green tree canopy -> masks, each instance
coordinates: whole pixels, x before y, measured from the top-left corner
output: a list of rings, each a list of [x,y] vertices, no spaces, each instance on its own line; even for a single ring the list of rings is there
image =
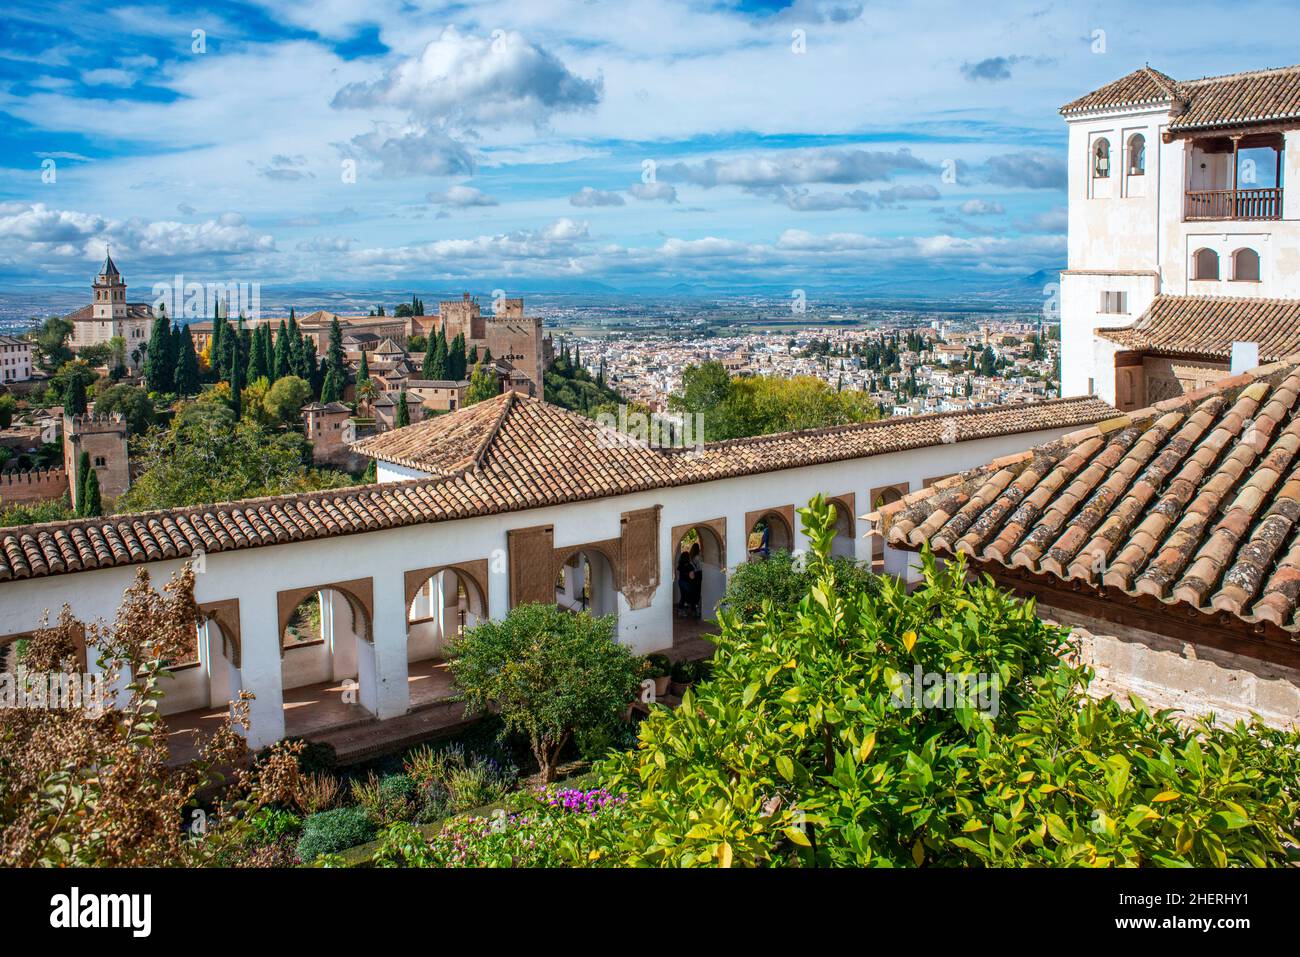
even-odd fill
[[[58,317],[52,317],[45,320],[35,335],[35,342],[39,352],[41,366],[47,371],[54,371],[73,358],[71,349],[66,344],[73,332],[72,322]]]
[[[153,401],[147,392],[142,388],[123,383],[109,387],[97,396],[95,406],[97,413],[122,413],[126,419],[129,432],[133,435],[143,435],[155,421],[156,409]]]
[[[464,402],[466,406],[475,404],[481,401],[495,397],[500,393],[499,381],[494,368],[482,365],[477,365],[474,370],[467,387]]]
[[[139,461],[142,471],[119,502],[120,508],[130,510],[168,508],[343,486],[352,481],[346,474],[309,469],[310,449],[301,433],[269,431],[250,419],[239,420],[223,401],[194,401],[183,405],[167,429],[154,429],[142,440]]]
[[[761,377],[731,378],[720,363],[707,362],[684,370],[682,391],[669,400],[675,411],[701,416],[707,439],[711,441],[846,424],[879,419],[880,411],[870,396],[859,390],[838,391],[819,378],[799,375],[788,379]]]
[[[515,606],[504,619],[484,621],[449,646],[449,665],[457,685],[463,692],[469,713],[495,712],[509,729],[527,737],[544,781],[554,780],[558,756],[578,729],[606,726],[633,699],[638,686],[639,660],[613,639],[613,619],[566,612],[551,604],[532,603]]]
[[[277,421],[286,425],[294,425],[301,421],[301,410],[311,399],[311,387],[306,381],[296,376],[287,376],[274,381],[263,400],[263,406],[268,415]]]

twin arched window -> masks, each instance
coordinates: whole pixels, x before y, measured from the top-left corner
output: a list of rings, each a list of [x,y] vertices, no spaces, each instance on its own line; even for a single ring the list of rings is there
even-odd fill
[[[1097,139],[1093,149],[1093,178],[1109,178],[1110,164],[1110,143],[1105,137]]]
[[[1145,137],[1141,134],[1135,134],[1128,140],[1128,175],[1133,176],[1145,175]]]
[[[1193,258],[1193,272],[1192,279],[1197,280],[1219,280],[1219,256],[1213,249],[1203,248],[1195,252]]]
[[[1261,273],[1260,258],[1258,252],[1248,247],[1243,247],[1234,251],[1231,256],[1232,268],[1232,280],[1259,282]],[[1193,256],[1193,269],[1192,280],[1220,280],[1220,266],[1218,254],[1213,249],[1203,248],[1196,251]]]
[[[1256,251],[1248,247],[1244,247],[1235,251],[1232,256],[1233,268],[1233,279],[1237,281],[1260,281],[1260,257]]]

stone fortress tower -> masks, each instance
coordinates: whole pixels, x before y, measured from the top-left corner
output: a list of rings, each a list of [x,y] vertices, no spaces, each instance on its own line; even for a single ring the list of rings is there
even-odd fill
[[[78,479],[76,471],[82,452],[89,454],[91,466],[96,470],[103,500],[111,500],[123,494],[130,487],[126,419],[121,413],[104,415],[87,414],[64,417],[64,465],[74,507],[78,506]]]

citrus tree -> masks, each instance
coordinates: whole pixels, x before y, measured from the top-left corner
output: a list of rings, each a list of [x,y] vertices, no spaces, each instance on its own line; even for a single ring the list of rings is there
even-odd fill
[[[613,639],[614,618],[571,613],[549,604],[529,603],[514,607],[503,620],[486,620],[449,645],[449,666],[470,714],[492,711],[500,715],[507,729],[526,735],[543,781],[554,781],[559,755],[578,729],[607,726],[634,697],[639,683],[639,659]]]

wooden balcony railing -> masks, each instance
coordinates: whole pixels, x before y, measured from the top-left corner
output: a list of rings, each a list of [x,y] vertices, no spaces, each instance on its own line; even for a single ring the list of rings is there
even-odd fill
[[[1185,220],[1278,220],[1282,219],[1283,191],[1281,188],[1233,189],[1186,191]]]

